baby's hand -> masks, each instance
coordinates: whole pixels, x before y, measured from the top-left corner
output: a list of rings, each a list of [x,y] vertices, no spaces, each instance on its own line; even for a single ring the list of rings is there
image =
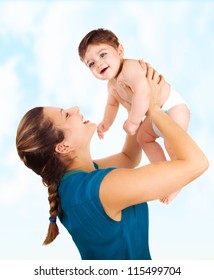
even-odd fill
[[[104,137],[104,132],[108,131],[109,127],[103,122],[102,122],[98,125],[97,130],[97,132],[100,139],[103,139]]]
[[[135,124],[131,122],[128,120],[126,120],[123,126],[123,128],[126,132],[126,133],[130,135],[134,135],[136,132],[139,126],[139,124]]]

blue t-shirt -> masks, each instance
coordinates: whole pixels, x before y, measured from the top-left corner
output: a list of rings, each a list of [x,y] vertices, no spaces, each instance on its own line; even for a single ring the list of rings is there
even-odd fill
[[[151,259],[148,242],[148,208],[147,203],[144,203],[129,207],[122,211],[122,218],[119,222],[112,219],[105,212],[99,198],[99,190],[101,182],[107,173],[112,171],[115,168],[109,168],[105,169],[98,169],[91,172],[77,171],[69,172],[64,175],[60,183],[59,190],[59,195],[61,202],[62,211],[59,215],[59,219],[68,231],[77,247],[83,260],[147,260]]]

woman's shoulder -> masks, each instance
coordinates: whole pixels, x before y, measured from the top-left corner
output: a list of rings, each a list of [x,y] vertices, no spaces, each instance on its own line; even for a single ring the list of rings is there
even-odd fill
[[[114,169],[115,168],[109,168],[99,169],[98,165],[96,163],[95,165],[95,170],[90,172],[86,172],[81,170],[67,172],[63,177],[60,183],[59,189],[59,193],[66,196],[73,193],[76,195],[90,199],[98,194],[100,185],[103,179],[110,171]]]

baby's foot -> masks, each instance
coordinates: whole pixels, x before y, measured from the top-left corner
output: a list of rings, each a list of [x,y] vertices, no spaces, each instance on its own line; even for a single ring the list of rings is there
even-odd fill
[[[164,203],[165,204],[169,204],[173,199],[174,201],[174,199],[178,194],[180,191],[176,191],[178,192],[173,193],[168,196],[161,199],[160,198],[160,202]]]

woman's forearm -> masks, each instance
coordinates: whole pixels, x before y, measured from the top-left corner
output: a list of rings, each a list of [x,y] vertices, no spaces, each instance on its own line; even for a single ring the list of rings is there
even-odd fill
[[[137,136],[137,132],[135,135],[131,136],[132,135],[127,135],[126,138],[122,151],[122,153],[127,160],[127,166],[123,166],[125,167],[132,168],[136,167],[140,163],[142,155],[142,149],[137,142],[136,138]]]
[[[176,123],[165,113],[160,110],[157,106],[148,112],[148,114],[157,127],[162,133],[165,139],[167,139],[173,150],[176,156],[176,160],[181,160],[191,169],[187,169],[194,173],[196,177],[205,171],[208,167],[208,161],[206,157],[202,151],[191,137]]]

